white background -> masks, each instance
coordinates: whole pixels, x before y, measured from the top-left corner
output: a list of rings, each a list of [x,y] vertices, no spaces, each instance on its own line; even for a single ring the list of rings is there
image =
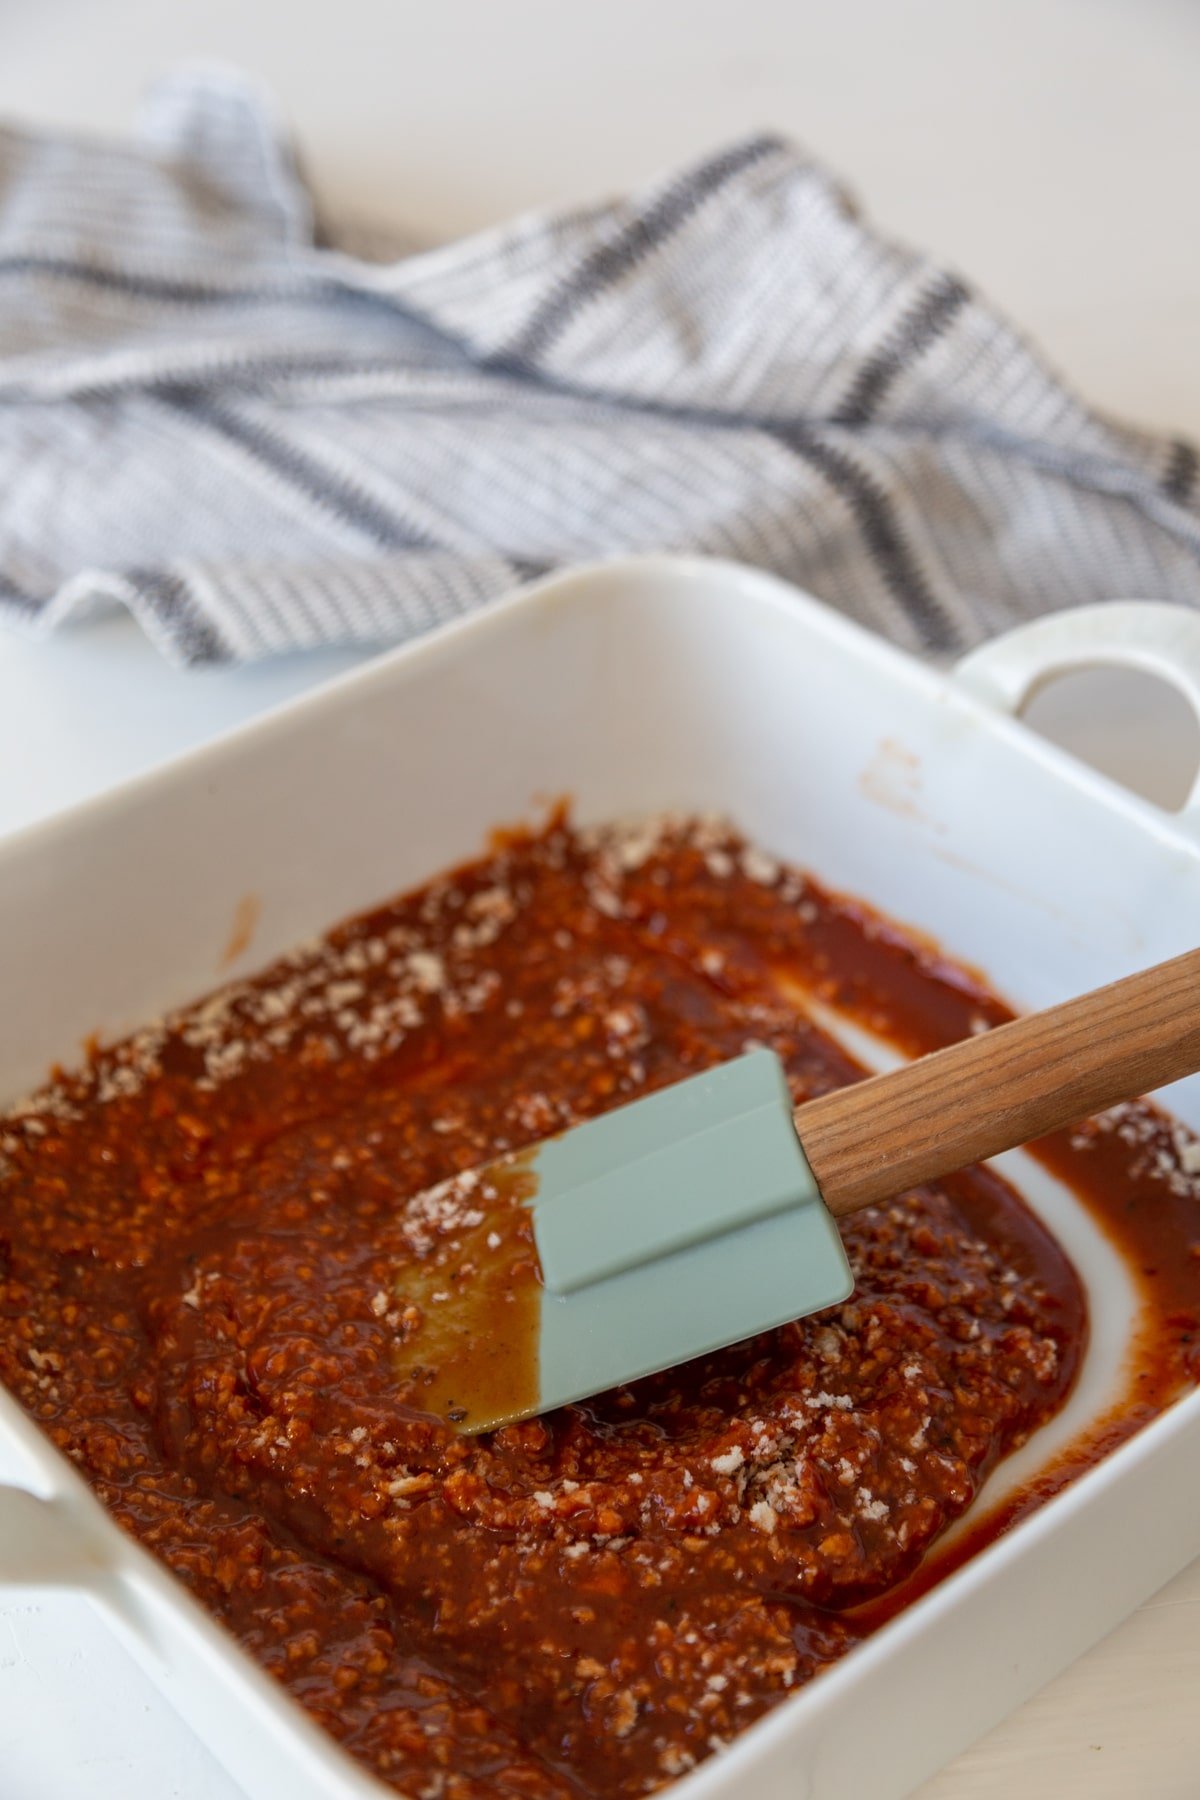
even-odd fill
[[[1200,6],[1184,0],[562,0],[0,0],[0,113],[87,129],[121,129],[147,80],[183,57],[236,61],[269,81],[293,122],[322,203],[436,238],[472,228],[520,208],[594,196],[658,171],[743,131],[771,126],[791,132],[842,173],[873,217],[959,267],[1014,316],[1091,399],[1134,420],[1200,438],[1200,104]],[[245,717],[356,659],[333,653],[256,670],[187,675],[168,670],[121,620],[44,645],[0,637],[0,832],[14,829]],[[1059,1800],[1063,1798],[1193,1800],[1200,1791],[1200,1564],[923,1790],[920,1800]],[[234,1789],[85,1608],[63,1595],[0,1599],[0,1800],[235,1800]],[[1171,803],[1190,777],[1200,739],[1181,701],[1145,684],[1097,675],[1062,684],[1038,704],[1041,725]]]

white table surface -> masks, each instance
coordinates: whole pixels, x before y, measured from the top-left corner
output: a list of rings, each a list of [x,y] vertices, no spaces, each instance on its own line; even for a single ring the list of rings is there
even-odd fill
[[[1196,228],[1196,171],[1200,164],[1200,7],[1182,0],[660,0],[245,0],[0,0],[0,113],[119,129],[146,80],[182,57],[216,57],[255,69],[281,94],[324,202],[433,236],[466,230],[521,207],[602,193],[756,126],[777,126],[799,137],[847,176],[874,217],[952,260],[1004,305],[1097,403],[1200,439],[1200,233]],[[0,833],[15,830],[297,693],[357,659],[334,653],[249,670],[187,676],[167,669],[126,621],[112,620],[47,645],[0,637]],[[1200,1791],[1200,1562],[1023,1708],[919,1791],[922,1800],[1061,1800],[1086,1794],[1093,1800],[1193,1800]],[[40,1591],[0,1600],[0,1800],[238,1800],[234,1787],[79,1601]],[[1200,736],[1179,700],[1109,675],[1055,690],[1038,704],[1043,727],[1170,802],[1190,776]]]

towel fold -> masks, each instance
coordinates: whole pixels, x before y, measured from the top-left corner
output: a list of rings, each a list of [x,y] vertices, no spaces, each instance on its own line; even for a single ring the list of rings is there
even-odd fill
[[[190,70],[154,89],[130,145],[13,130],[0,132],[0,620],[43,632],[94,606],[126,605],[167,656],[183,664],[243,660],[314,645],[394,643],[484,604],[515,584],[561,565],[636,550],[685,550],[739,559],[774,570],[908,648],[949,656],[1030,615],[1090,600],[1134,596],[1200,603],[1200,484],[1192,446],[1111,422],[1081,403],[1020,336],[959,277],[866,227],[828,172],[776,136],[753,137],[619,201],[522,219],[422,253],[372,261],[321,227],[268,99],[238,75]]]

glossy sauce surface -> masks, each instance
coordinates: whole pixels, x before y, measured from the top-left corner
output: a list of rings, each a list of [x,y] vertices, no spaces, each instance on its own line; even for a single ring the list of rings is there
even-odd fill
[[[1087,1305],[1070,1261],[1008,1186],[976,1170],[858,1215],[844,1233],[859,1285],[844,1306],[582,1405],[475,1440],[457,1437],[431,1405],[452,1402],[455,1291],[487,1262],[472,1329],[499,1366],[530,1341],[518,1301],[531,1246],[520,1192],[485,1194],[462,1172],[760,1042],[780,1052],[798,1101],[860,1074],[851,1058],[797,1008],[796,991],[810,991],[914,1053],[1009,1016],[978,982],[854,903],[830,897],[712,822],[659,823],[582,837],[558,821],[372,914],[94,1059],[0,1123],[0,1375],[108,1504],[355,1755],[402,1791],[444,1799],[642,1795],[695,1765],[849,1649],[940,1568],[935,1546],[998,1461],[1064,1404],[1087,1344]],[[1133,1105],[1040,1148],[1136,1269],[1143,1308],[1126,1390],[1107,1420],[1007,1508],[1015,1517],[1157,1413],[1196,1378],[1200,1294],[1198,1146],[1153,1110]]]

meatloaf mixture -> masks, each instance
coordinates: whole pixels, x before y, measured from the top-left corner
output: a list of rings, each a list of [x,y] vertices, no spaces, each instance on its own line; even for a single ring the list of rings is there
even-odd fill
[[[935,1547],[998,1462],[1064,1404],[1087,1344],[1086,1297],[1065,1254],[1004,1181],[982,1169],[898,1197],[846,1226],[855,1295],[834,1310],[544,1418],[471,1439],[435,1416],[411,1370],[452,1356],[454,1282],[480,1245],[512,1229],[462,1171],[758,1044],[780,1053],[798,1102],[862,1073],[808,1011],[815,998],[914,1054],[1009,1016],[982,984],[858,904],[832,896],[711,820],[671,820],[583,833],[556,816],[543,831],[498,839],[492,852],[87,1060],[0,1119],[0,1376],[107,1505],[353,1755],[413,1800],[642,1796],[694,1767],[832,1663],[950,1563]],[[1108,1230],[1135,1273],[1143,1316],[1125,1404],[985,1527],[994,1533],[1169,1403],[1196,1374],[1200,1145],[1149,1107],[1132,1105],[1038,1148]],[[490,1291],[497,1343],[519,1356],[523,1328],[499,1282]]]

